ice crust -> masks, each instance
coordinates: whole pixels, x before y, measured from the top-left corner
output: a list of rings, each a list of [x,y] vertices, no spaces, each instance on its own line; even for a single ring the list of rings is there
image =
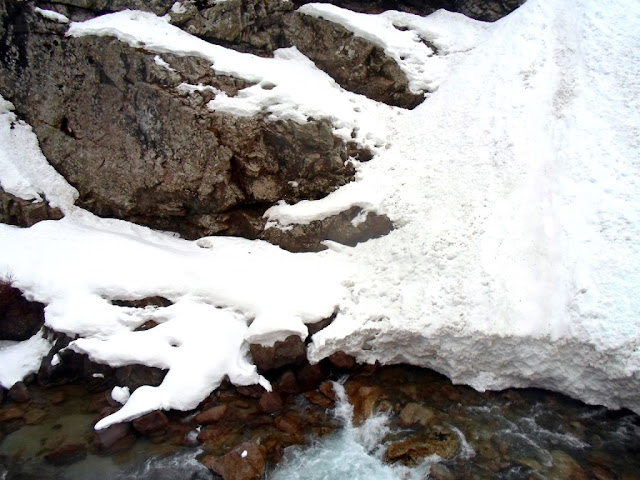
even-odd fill
[[[29,200],[47,199],[65,207],[66,218],[23,229],[0,224],[0,272],[33,299],[46,303],[46,322],[52,329],[80,335],[71,347],[111,366],[137,362],[170,370],[162,386],[138,388],[119,412],[100,421],[98,429],[159,408],[193,408],[227,374],[236,384],[264,383],[247,358],[248,342],[270,344],[291,334],[307,336],[307,325],[338,312],[333,323],[315,335],[307,353],[314,362],[338,350],[355,355],[360,362],[409,363],[429,367],[480,390],[532,386],[560,391],[591,403],[640,410],[640,250],[640,83],[636,80],[640,65],[640,3],[617,1],[530,0],[512,14],[491,25],[441,11],[424,18],[393,12],[370,17],[323,5],[306,5],[303,12],[329,18],[376,42],[392,54],[412,45],[405,40],[420,36],[436,47],[437,55],[420,42],[403,57],[425,64],[438,60],[438,88],[414,111],[398,110],[344,91],[294,48],[277,51],[274,59],[262,59],[210,45],[145,12],[121,12],[70,25],[69,35],[110,35],[159,55],[166,52],[210,58],[216,72],[235,75],[255,83],[232,99],[218,93],[209,107],[241,115],[265,114],[304,122],[308,116],[333,120],[338,135],[348,136],[357,128],[357,140],[374,148],[378,156],[365,164],[357,164],[357,180],[319,201],[272,207],[266,214],[273,225],[285,226],[320,219],[355,206],[390,216],[397,228],[387,236],[351,247],[330,243],[330,251],[294,255],[259,241],[212,237],[190,242],[121,221],[98,218],[72,205],[75,192],[68,186],[51,187],[29,172],[47,170],[32,130],[15,119],[8,102],[0,101],[0,180],[4,189]],[[112,305],[111,299],[137,299],[160,294],[176,303],[166,308],[133,309]],[[141,333],[134,329],[149,319],[160,325]],[[424,81],[435,78],[435,71],[425,72]]]

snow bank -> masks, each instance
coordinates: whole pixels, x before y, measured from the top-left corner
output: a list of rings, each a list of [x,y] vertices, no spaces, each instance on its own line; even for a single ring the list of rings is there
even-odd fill
[[[36,334],[28,340],[22,342],[4,341],[0,341],[0,376],[0,386],[9,389],[16,383],[22,380],[28,375],[38,371],[43,357],[48,353],[52,346],[52,344],[41,331]]]
[[[197,54],[211,59],[217,72],[237,75],[256,83],[232,99],[217,95],[213,108],[237,108],[236,114],[268,113],[271,117],[304,120],[304,115],[325,116],[346,131],[361,125],[360,134],[385,146],[371,162],[358,165],[357,181],[316,202],[276,206],[268,212],[270,220],[283,224],[304,223],[355,205],[389,214],[397,228],[384,238],[315,254],[291,254],[262,242],[228,238],[205,238],[193,243],[123,222],[98,218],[73,207],[62,221],[42,222],[26,230],[0,225],[0,275],[9,275],[32,298],[46,303],[46,325],[80,336],[73,347],[109,364],[141,363],[170,369],[164,383],[156,389],[144,387],[134,392],[121,411],[100,422],[100,428],[156,408],[190,408],[226,374],[238,383],[264,383],[246,359],[247,342],[271,343],[290,334],[307,335],[306,325],[338,312],[334,323],[314,336],[308,353],[315,361],[341,349],[362,361],[407,362],[433,368],[478,389],[533,386],[557,390],[590,402],[640,411],[640,302],[636,293],[640,280],[640,86],[638,82],[640,5],[621,1],[531,0],[502,21],[487,25],[440,12],[422,19],[391,12],[372,21],[378,36],[391,45],[384,22],[408,27],[402,38],[417,32],[450,56],[446,78],[424,103],[410,112],[379,105],[341,90],[294,49],[282,50],[275,59],[260,59],[204,43],[150,14],[123,11],[71,26],[70,35],[108,34],[156,53]],[[114,306],[110,299],[136,299],[159,294],[175,302],[172,307],[144,310]],[[2,185],[24,178],[24,192],[41,192],[37,176],[16,176],[3,160]],[[0,142],[2,159],[36,148],[30,135],[23,143]],[[457,43],[439,34],[450,28],[465,33]],[[151,318],[160,325],[142,333],[134,329]],[[356,16],[358,30],[370,29]],[[285,83],[298,74],[297,85]]]

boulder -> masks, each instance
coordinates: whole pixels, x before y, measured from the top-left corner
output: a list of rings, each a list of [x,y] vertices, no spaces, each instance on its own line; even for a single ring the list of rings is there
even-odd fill
[[[217,422],[221,420],[226,414],[228,409],[228,405],[223,404],[213,407],[209,408],[195,416],[194,421],[198,424],[205,425]]]
[[[162,411],[156,410],[135,419],[132,421],[133,428],[141,434],[150,436],[165,432],[169,423],[169,422],[166,416]]]
[[[16,403],[26,403],[31,400],[31,396],[27,387],[22,381],[16,383],[9,389],[8,394],[9,398]]]
[[[406,427],[418,424],[424,426],[425,426],[432,422],[435,418],[435,413],[431,409],[412,402],[406,405],[401,411],[399,415],[399,422],[401,426]]]
[[[405,464],[414,466],[418,464],[426,457],[434,454],[439,456],[444,460],[452,458],[459,449],[459,442],[457,437],[453,431],[437,429],[424,434],[416,435],[397,442],[391,443],[387,448],[384,455],[385,461],[392,463],[399,462]]]
[[[306,362],[306,346],[299,336],[295,335],[291,335],[283,341],[278,341],[272,346],[264,346],[257,344],[250,344],[250,351],[253,362],[260,372],[276,369],[288,365],[298,365]]]
[[[129,423],[118,423],[104,429],[95,430],[93,444],[99,449],[108,449],[115,445],[119,441],[125,438],[131,432],[131,427]]]
[[[345,353],[341,351],[339,351],[329,355],[328,359],[335,368],[342,369],[351,369],[355,366],[356,362],[354,357]]]
[[[279,393],[275,392],[265,392],[261,397],[258,405],[261,411],[271,414],[281,412],[284,408],[284,404],[282,398]]]
[[[297,370],[296,376],[301,390],[306,391],[313,390],[319,386],[326,378],[326,374],[322,367],[318,364],[313,365],[305,364]]]
[[[3,27],[6,32],[0,48],[0,94],[14,103],[17,114],[32,126],[47,160],[80,192],[77,204],[100,216],[116,217],[164,230],[171,230],[191,239],[214,234],[238,235],[256,239],[265,227],[264,211],[281,199],[294,203],[300,200],[321,198],[353,178],[354,168],[347,160],[347,144],[334,136],[329,121],[311,120],[303,124],[292,121],[269,121],[261,117],[238,117],[209,110],[205,105],[214,94],[210,91],[186,93],[176,88],[182,83],[209,85],[232,96],[248,84],[236,78],[214,74],[210,62],[194,57],[162,56],[173,70],[157,64],[153,53],[133,48],[115,39],[102,37],[64,37],[65,27],[43,19],[25,2],[9,2]]]
[[[20,290],[5,282],[0,282],[0,340],[6,340],[21,341],[26,340],[38,332],[44,323],[44,305],[41,303],[28,301],[22,294]]]
[[[264,472],[265,468],[265,458],[264,449],[259,445],[252,443],[242,443],[223,456],[216,458],[205,457],[202,462],[215,473],[223,478],[223,480],[252,480],[260,478]]]
[[[45,460],[49,463],[57,466],[68,465],[75,463],[84,459],[87,454],[87,449],[85,445],[81,444],[66,444],[44,455]]]

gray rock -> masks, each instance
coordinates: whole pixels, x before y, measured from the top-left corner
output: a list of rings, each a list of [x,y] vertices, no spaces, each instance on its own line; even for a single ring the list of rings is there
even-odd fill
[[[362,94],[372,99],[392,105],[412,109],[424,100],[423,94],[414,93],[409,90],[407,77],[394,60],[386,55],[382,48],[363,38],[357,36],[338,24],[322,19],[296,12],[287,22],[286,35],[289,41],[340,84],[345,89]]]
[[[244,82],[228,77],[214,75],[208,63],[196,58],[164,57],[177,71],[173,72],[155,63],[153,54],[129,47],[114,39],[89,37],[68,38],[21,3],[10,3],[0,59],[0,93],[14,103],[19,114],[32,125],[51,164],[80,192],[79,205],[99,215],[117,217],[161,229],[173,230],[190,239],[213,234],[230,234],[256,238],[264,227],[263,212],[275,202],[283,198],[291,203],[304,199],[320,198],[351,179],[355,171],[347,161],[346,144],[333,136],[330,124],[326,121],[294,122],[269,122],[259,118],[238,118],[210,111],[205,106],[212,93],[181,95],[175,87],[182,82],[209,84],[232,95],[245,86]]]

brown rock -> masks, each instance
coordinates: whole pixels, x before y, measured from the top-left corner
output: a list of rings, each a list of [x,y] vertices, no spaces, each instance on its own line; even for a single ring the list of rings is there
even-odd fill
[[[66,400],[66,396],[64,392],[58,391],[59,392],[54,392],[50,395],[49,400],[52,405],[58,405],[62,403]]]
[[[93,444],[99,449],[109,449],[119,441],[127,436],[130,432],[131,428],[129,423],[119,423],[100,430],[95,430]]]
[[[259,401],[259,406],[260,410],[266,413],[276,413],[281,412],[284,408],[284,404],[282,398],[279,393],[275,392],[265,392],[261,397]]]
[[[294,373],[290,370],[286,370],[278,379],[276,382],[276,386],[277,390],[283,393],[288,394],[296,394],[300,392],[300,388],[298,384]]]
[[[24,417],[26,425],[35,425],[39,424],[47,417],[47,413],[44,409],[35,408],[27,411]]]
[[[297,372],[298,383],[302,391],[307,391],[316,389],[325,379],[326,375],[319,363],[314,365],[304,364]]]
[[[355,366],[356,362],[354,357],[343,352],[339,351],[334,353],[328,357],[329,360],[334,367],[341,369],[351,369]]]
[[[319,392],[314,390],[314,391],[305,392],[305,396],[309,402],[315,405],[319,406],[323,408],[333,408],[335,402],[330,399],[326,396]]]
[[[263,449],[260,446],[253,443],[244,443],[239,445],[222,457],[216,458],[205,457],[202,462],[215,473],[219,475],[225,480],[252,480],[260,478],[264,472],[265,468],[265,461]]]
[[[293,435],[300,435],[300,426],[298,421],[294,417],[284,414],[286,415],[276,417],[274,421],[276,428],[288,434]]]
[[[25,416],[25,412],[20,408],[11,406],[7,406],[0,409],[0,422],[4,422],[17,419],[21,419]]]
[[[407,427],[418,424],[425,426],[432,422],[435,417],[435,413],[429,408],[419,405],[416,403],[408,403],[401,411],[399,417],[400,426]]]
[[[44,457],[47,462],[57,466],[72,464],[84,459],[87,454],[86,446],[82,444],[66,444],[44,455]]]
[[[194,421],[197,423],[203,425],[211,424],[220,421],[224,417],[227,412],[228,408],[228,404],[223,404],[208,409],[195,416]]]
[[[319,387],[320,392],[329,399],[334,402],[336,401],[336,395],[333,382],[329,381],[324,381]]]
[[[35,202],[19,198],[7,192],[0,188],[0,222],[25,227],[29,227],[43,220],[56,220],[63,217],[62,212],[57,208],[53,208],[45,201]],[[35,334],[39,328],[32,332]],[[4,323],[0,319],[0,324]]]
[[[266,391],[263,386],[257,385],[250,385],[246,386],[238,386],[236,389],[237,393],[244,396],[254,398],[260,398]]]
[[[575,459],[565,452],[559,450],[555,450],[551,452],[553,460],[553,464],[549,472],[550,478],[568,480],[586,480],[589,478]]]
[[[299,365],[306,361],[306,348],[304,342],[296,335],[291,335],[283,341],[277,341],[272,347],[267,347],[257,344],[250,344],[250,350],[253,362],[261,372],[279,368],[288,365]]]
[[[156,410],[133,420],[132,425],[135,430],[144,435],[152,435],[166,431],[169,422],[166,416],[162,411]]]
[[[446,430],[434,430],[425,435],[421,435],[410,437],[404,440],[390,444],[385,453],[385,461],[392,463],[400,461],[402,463],[409,465],[416,465],[421,462],[424,457],[436,454],[445,460],[453,457],[459,448],[459,442],[457,437],[453,432]]]
[[[12,386],[8,391],[8,395],[10,399],[17,403],[26,403],[30,401],[31,397],[27,387],[23,382],[18,382]]]

